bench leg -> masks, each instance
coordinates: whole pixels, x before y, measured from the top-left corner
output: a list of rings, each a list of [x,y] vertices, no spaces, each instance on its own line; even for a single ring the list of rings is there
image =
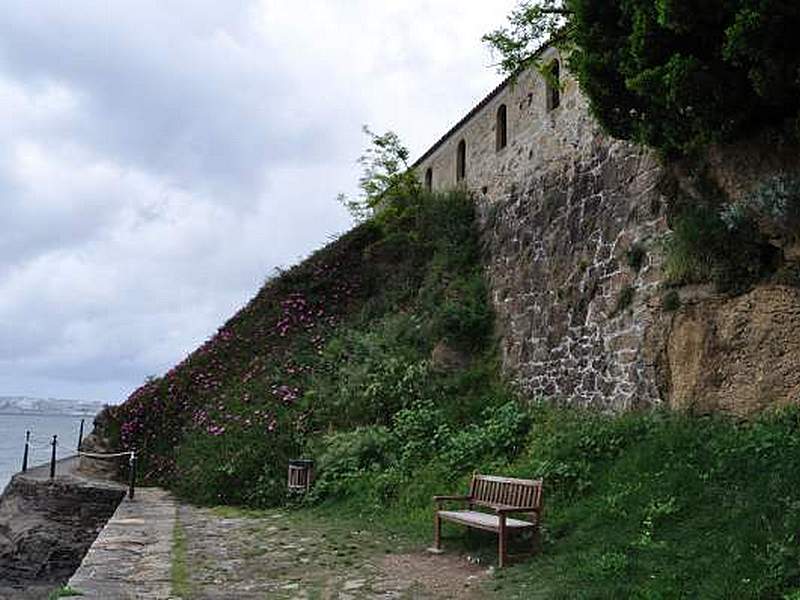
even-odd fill
[[[503,568],[505,566],[507,553],[507,538],[506,519],[505,515],[500,515],[499,519],[498,544],[499,548],[498,557],[499,568]]]
[[[434,548],[437,550],[441,550],[441,520],[437,511],[434,517]]]

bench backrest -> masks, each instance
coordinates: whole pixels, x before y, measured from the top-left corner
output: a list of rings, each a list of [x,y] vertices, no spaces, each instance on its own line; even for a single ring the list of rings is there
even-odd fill
[[[542,498],[542,480],[533,480],[510,478],[477,474],[473,476],[470,488],[470,502],[477,505],[490,507],[499,505],[503,505],[518,508],[527,508],[540,509]]]

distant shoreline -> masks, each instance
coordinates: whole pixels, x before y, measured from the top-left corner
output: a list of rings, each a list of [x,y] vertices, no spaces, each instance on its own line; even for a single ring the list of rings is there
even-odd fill
[[[97,413],[87,412],[83,413],[57,412],[29,411],[0,411],[0,416],[30,416],[53,417],[93,417],[97,415]]]

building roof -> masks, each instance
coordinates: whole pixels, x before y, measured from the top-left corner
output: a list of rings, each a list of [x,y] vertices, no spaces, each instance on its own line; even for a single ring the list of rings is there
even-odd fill
[[[426,160],[438,149],[458,130],[506,88],[509,83],[516,75],[511,75],[504,80],[486,96],[449,130],[414,163],[411,168],[414,169]]]

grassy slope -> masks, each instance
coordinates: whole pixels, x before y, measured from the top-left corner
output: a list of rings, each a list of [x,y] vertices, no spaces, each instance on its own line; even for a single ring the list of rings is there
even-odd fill
[[[313,455],[321,469],[309,510],[320,517],[366,521],[423,544],[430,536],[430,495],[463,489],[473,469],[546,479],[545,551],[537,558],[503,572],[491,584],[500,597],[587,598],[779,598],[800,585],[800,555],[796,538],[800,529],[800,419],[795,411],[746,425],[719,419],[696,420],[657,412],[613,418],[515,401],[498,377],[491,334],[492,320],[478,264],[478,248],[469,201],[459,195],[431,198],[379,223],[362,226],[271,282],[209,342],[165,376],[142,387],[115,415],[121,444],[144,449],[148,476],[169,484],[188,499],[200,502],[267,506],[282,502],[286,459],[303,454]],[[442,339],[470,360],[465,368],[444,371],[431,364],[431,351]],[[494,540],[480,535],[468,541],[455,528],[448,543],[493,560]]]

